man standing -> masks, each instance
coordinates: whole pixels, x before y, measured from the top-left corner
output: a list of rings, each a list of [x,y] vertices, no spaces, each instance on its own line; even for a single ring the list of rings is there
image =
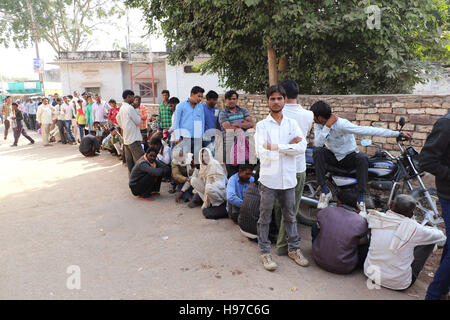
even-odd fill
[[[262,254],[261,258],[265,269],[271,271],[277,269],[277,264],[273,261],[270,251],[269,228],[272,217],[272,211],[276,196],[279,200],[284,220],[286,233],[288,238],[288,256],[298,264],[306,267],[309,263],[300,250],[296,218],[296,213],[294,212],[295,202],[296,170],[296,156],[305,152],[306,144],[303,133],[295,120],[285,117],[282,112],[285,102],[286,93],[283,87],[275,85],[268,88],[267,93],[268,104],[270,112],[267,118],[257,123],[255,139],[257,154],[260,160],[260,175],[259,179],[261,199],[260,204],[260,214],[257,227],[258,243]]]
[[[332,194],[326,185],[325,181],[326,167],[327,164],[348,169],[356,169],[358,196],[358,204],[362,212],[374,207],[373,202],[369,195],[367,186],[368,178],[368,169],[369,163],[367,155],[359,152],[354,135],[354,134],[363,135],[391,137],[396,137],[400,135],[411,137],[410,133],[403,133],[382,128],[363,126],[358,126],[345,119],[337,117],[332,111],[330,106],[325,101],[318,101],[312,105],[310,109],[314,114],[314,151],[313,155],[317,181],[321,188],[321,193],[317,209],[323,209],[328,206],[328,202],[332,198]]]
[[[3,105],[1,111],[4,117],[4,123],[5,129],[4,136],[4,140],[8,139],[7,138],[10,126],[9,116],[10,117],[11,116],[12,108],[12,98],[9,96],[7,96]]]
[[[106,119],[109,111],[108,104],[104,101],[102,101],[100,96],[97,93],[94,97],[95,101],[92,107],[93,116],[94,118],[94,122],[99,122],[101,126],[105,125],[106,123]]]
[[[57,123],[59,132],[61,139],[62,144],[67,144],[65,132],[65,117],[61,98],[57,98],[56,101],[56,106],[55,106],[57,114]]]
[[[58,102],[57,101],[59,97],[58,93],[54,93],[52,104],[53,107],[57,107]]]
[[[235,90],[230,90],[225,93],[225,109],[219,113],[219,123],[221,127],[223,135],[223,146],[224,153],[223,158],[226,165],[228,178],[238,172],[238,165],[244,163],[248,163],[246,155],[249,154],[249,142],[248,138],[244,136],[244,131],[255,127],[255,124],[247,109],[239,107],[237,103],[239,95]],[[241,135],[238,137],[239,131]]]
[[[135,164],[144,154],[141,144],[142,136],[139,127],[141,120],[139,109],[135,109],[132,105],[134,98],[134,92],[130,90],[125,90],[122,95],[124,101],[117,116],[117,120],[123,131],[124,147],[124,154],[128,168],[129,174],[130,174]]]
[[[172,125],[172,121],[171,121],[173,113],[173,112],[169,105],[169,100],[170,94],[168,90],[163,90],[162,92],[163,100],[160,104],[158,112],[159,115],[158,120],[158,125],[160,130],[169,129]]]
[[[36,122],[36,116],[37,106],[37,102],[30,99],[31,100],[29,104],[28,105],[28,112],[30,123],[30,128],[31,130],[35,130],[37,129]]]
[[[34,144],[35,141],[28,135],[23,126],[23,116],[22,112],[18,109],[18,105],[16,103],[12,103],[12,111],[11,118],[14,123],[13,128],[14,137],[14,141],[13,145],[10,146],[13,147],[17,146],[18,141],[21,134],[30,141],[30,144]]]
[[[426,299],[440,299],[449,292],[450,282],[450,255],[449,251],[450,219],[450,113],[437,120],[433,127],[432,131],[428,137],[420,154],[420,168],[434,175],[439,199],[442,210],[442,214],[445,224],[447,239],[444,247],[440,264],[432,282],[429,287],[427,292]]]
[[[176,107],[175,116],[174,133],[178,141],[184,140],[180,146],[184,148],[183,153],[194,153],[194,162],[198,162],[198,157],[196,156],[202,145],[202,138],[204,130],[204,124],[205,122],[203,105],[200,103],[203,97],[204,89],[198,86],[195,86],[191,89],[190,98],[182,102]]]
[[[49,135],[51,126],[53,122],[52,115],[55,111],[53,107],[48,104],[48,98],[43,98],[42,103],[38,108],[37,112],[36,117],[38,124],[41,128],[41,132],[43,144],[45,146],[51,146],[49,143]]]
[[[299,90],[298,84],[292,80],[286,80],[281,83],[281,86],[285,89],[287,97],[285,105],[283,109],[283,115],[296,121],[304,135],[303,139],[307,142],[306,138],[310,133],[314,120],[314,116],[313,112],[306,110],[300,105],[297,102]],[[296,174],[297,184],[295,188],[295,208],[294,208],[296,215],[299,211],[300,203],[306,177],[306,162],[305,155],[304,153],[297,156],[296,160],[297,172]],[[286,235],[284,229],[284,220],[279,209],[278,205],[275,213],[280,224],[277,243],[276,245],[278,254],[281,255],[287,254],[287,246]]]
[[[71,107],[71,102],[67,96],[63,96],[63,102],[61,107],[63,124],[64,124],[64,128],[66,132],[68,140],[68,142],[72,144],[76,144],[71,128],[72,124],[72,120],[74,116],[73,111],[74,113],[74,109],[72,105]]]
[[[220,128],[218,121],[218,117],[220,112],[219,108],[217,107],[218,95],[216,92],[211,90],[206,95],[206,102],[204,105],[205,124],[204,128],[204,132],[210,134],[215,134],[215,131]],[[215,137],[207,138],[205,137],[206,141],[204,141],[204,146],[207,147],[211,143],[215,142]],[[207,131],[213,129],[211,133]]]

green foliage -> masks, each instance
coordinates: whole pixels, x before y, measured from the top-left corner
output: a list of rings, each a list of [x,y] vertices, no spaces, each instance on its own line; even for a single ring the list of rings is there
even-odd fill
[[[171,63],[180,63],[193,60],[194,56],[201,53],[209,54],[212,58],[202,65],[203,72],[217,72],[226,86],[252,93],[262,93],[268,85],[267,48],[274,48],[278,58],[286,56],[288,60],[288,70],[280,74],[280,80],[291,78],[297,80],[303,94],[341,94],[408,93],[419,80],[424,61],[446,48],[442,41],[436,41],[442,34],[441,26],[446,18],[440,15],[449,7],[443,0],[380,0],[376,1],[362,0],[325,0],[321,1],[303,0],[151,0],[126,0],[127,5],[143,9],[150,32],[160,29],[167,40],[167,47],[172,49],[169,58]],[[368,15],[364,10],[371,5],[378,5],[381,15],[381,28],[368,28]]]
[[[39,41],[45,41],[50,44],[55,51],[76,51],[82,47],[88,45],[89,36],[102,25],[107,24],[112,24],[113,19],[107,19],[116,16],[120,16],[125,11],[118,4],[120,0],[0,0],[0,44],[7,47],[13,44],[18,48],[29,46],[33,39],[33,28],[31,14],[32,10],[36,29],[36,36]]]

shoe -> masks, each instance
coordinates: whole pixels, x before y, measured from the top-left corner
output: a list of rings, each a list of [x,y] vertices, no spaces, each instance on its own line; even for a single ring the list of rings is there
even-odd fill
[[[306,267],[309,265],[309,261],[304,257],[301,250],[300,249],[296,249],[288,252],[288,256],[301,266]]]
[[[32,145],[36,142],[35,141],[31,141],[33,142],[28,143],[28,145]]]
[[[273,271],[277,269],[277,264],[274,262],[270,253],[266,253],[268,254],[263,254],[261,255],[261,259],[265,269],[269,271]]]
[[[332,193],[330,192],[326,193],[328,194],[321,193],[320,196],[319,201],[317,207],[317,209],[323,209],[327,207],[328,207],[329,201],[330,201],[332,197]]]
[[[14,144],[9,147],[17,147],[19,145],[16,144]]]

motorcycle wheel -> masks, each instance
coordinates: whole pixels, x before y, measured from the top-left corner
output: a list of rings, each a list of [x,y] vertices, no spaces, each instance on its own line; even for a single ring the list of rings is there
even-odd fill
[[[297,215],[297,219],[299,223],[309,226],[312,226],[317,220],[317,214],[320,210],[315,207],[300,201],[300,206]],[[318,201],[320,197],[320,187],[317,182],[315,175],[307,175],[302,196],[310,198]],[[327,180],[327,185],[333,195],[332,200],[331,198],[330,203],[337,202],[336,194],[336,188]]]
[[[424,194],[424,190],[421,188],[417,188],[412,190],[410,194],[413,198],[417,200],[418,203],[414,211],[414,216],[417,222],[422,223],[426,212],[432,209],[427,200]],[[435,203],[438,211],[440,213],[440,217],[442,217],[442,210],[438,198],[436,189],[432,188],[425,188],[429,192],[432,199]]]

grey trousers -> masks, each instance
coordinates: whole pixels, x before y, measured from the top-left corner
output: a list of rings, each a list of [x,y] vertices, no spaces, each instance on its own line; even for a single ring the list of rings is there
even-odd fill
[[[124,153],[128,169],[130,175],[135,164],[144,154],[144,152],[139,141],[136,141],[129,145],[124,145]]]
[[[281,211],[284,219],[285,230],[287,235],[288,245],[289,251],[299,249],[299,237],[297,228],[296,215],[294,208],[295,206],[295,188],[283,190],[270,189],[262,184],[260,184],[260,193],[261,197],[260,204],[260,216],[257,224],[258,244],[262,254],[270,253],[270,249],[269,230],[275,198],[277,196],[281,207]]]

